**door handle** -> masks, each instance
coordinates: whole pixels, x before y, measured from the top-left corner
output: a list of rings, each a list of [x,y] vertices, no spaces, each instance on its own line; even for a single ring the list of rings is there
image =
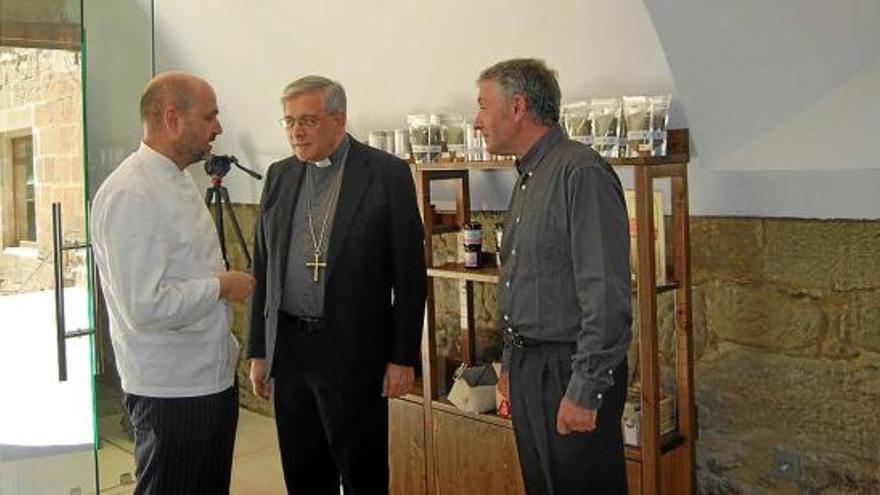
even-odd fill
[[[70,249],[90,249],[89,243],[76,243],[65,246],[63,242],[61,215],[61,202],[52,202],[52,209],[54,280],[54,287],[56,322],[56,343],[59,381],[67,381],[66,339],[90,335],[94,333],[92,329],[81,329],[68,333],[66,331],[64,298],[63,257],[63,251]]]

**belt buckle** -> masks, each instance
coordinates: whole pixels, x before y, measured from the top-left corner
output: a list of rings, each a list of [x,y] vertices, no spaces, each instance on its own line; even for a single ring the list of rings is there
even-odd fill
[[[308,317],[297,317],[298,326],[300,331],[305,334],[310,335],[318,332],[318,326],[322,320],[320,318]]]
[[[509,335],[513,344],[514,345],[521,348],[526,348],[526,342],[524,337],[513,330],[512,327],[508,327],[507,332]]]

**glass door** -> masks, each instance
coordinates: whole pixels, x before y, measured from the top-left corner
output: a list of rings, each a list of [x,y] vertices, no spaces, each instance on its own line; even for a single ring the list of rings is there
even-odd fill
[[[153,75],[153,4],[152,0],[83,0],[83,20],[85,35],[86,76],[85,81],[87,131],[86,136],[88,188],[92,199],[108,175],[131,153],[138,148],[142,131],[139,113],[139,100],[144,87]],[[99,290],[95,321],[96,341],[96,380],[99,483],[102,493],[131,493],[135,483],[134,447],[131,428],[123,403],[123,394],[112,348],[105,307]]]
[[[3,234],[0,255],[0,389],[4,395],[0,411],[0,495],[98,493],[97,477],[94,368],[93,281],[87,231],[87,176],[85,168],[82,9],[80,1],[0,2],[0,135],[0,230]]]

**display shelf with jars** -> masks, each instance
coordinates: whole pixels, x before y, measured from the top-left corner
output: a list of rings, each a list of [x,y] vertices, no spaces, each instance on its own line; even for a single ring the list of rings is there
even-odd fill
[[[666,155],[607,159],[614,167],[629,167],[633,170],[635,197],[635,234],[638,239],[654,239],[656,230],[654,189],[656,180],[670,181],[671,214],[666,239],[669,254],[665,274],[658,274],[655,242],[638,243],[633,255],[639,270],[634,274],[634,309],[637,314],[638,358],[634,375],[638,381],[628,413],[634,424],[622,425],[630,437],[625,453],[629,485],[631,494],[687,494],[695,492],[694,449],[697,431],[693,395],[693,359],[687,175],[688,130],[669,129]],[[429,280],[422,348],[421,374],[412,393],[391,402],[390,444],[392,493],[524,494],[510,418],[493,413],[476,414],[460,410],[446,398],[456,369],[461,363],[476,364],[477,360],[474,312],[474,284],[497,284],[499,271],[494,253],[481,253],[479,268],[470,267],[462,252],[461,260],[435,260],[433,245],[429,237],[424,244]],[[469,172],[477,170],[510,170],[513,161],[491,162],[467,162],[412,164],[418,202],[427,234],[432,235],[455,232],[471,222]],[[438,354],[435,290],[435,281],[443,279],[458,284],[460,315],[460,351],[454,359]],[[674,377],[660,377],[657,297],[665,292],[674,299]],[[455,201],[449,212],[438,213],[431,207],[431,184],[440,181],[454,181]],[[484,240],[495,234],[492,225],[484,225],[482,233]],[[661,392],[667,381],[675,385],[665,397]]]

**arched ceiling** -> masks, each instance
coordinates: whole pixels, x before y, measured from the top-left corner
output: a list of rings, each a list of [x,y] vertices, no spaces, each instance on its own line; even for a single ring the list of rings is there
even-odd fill
[[[814,0],[761,1],[685,0],[648,0],[644,1],[665,52],[687,123],[691,128],[696,152],[704,166],[720,170],[790,170],[867,169],[878,168],[877,162],[880,109],[880,3],[875,0],[848,0],[841,2]]]

